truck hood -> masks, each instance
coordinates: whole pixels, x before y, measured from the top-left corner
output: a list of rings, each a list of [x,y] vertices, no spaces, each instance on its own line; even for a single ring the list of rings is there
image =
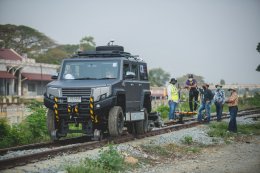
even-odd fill
[[[111,85],[117,82],[119,80],[115,79],[110,79],[108,80],[61,80],[53,81],[49,83],[48,83],[46,87],[64,88],[79,88],[83,87],[85,88],[102,87]]]

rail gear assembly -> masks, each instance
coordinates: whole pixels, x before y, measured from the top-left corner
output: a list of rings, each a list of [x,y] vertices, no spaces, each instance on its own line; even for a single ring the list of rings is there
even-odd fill
[[[76,132],[68,128],[69,124],[82,125],[82,129],[77,131],[78,132],[100,139],[103,133],[107,133],[111,136],[115,137],[121,135],[125,126],[129,133],[141,134],[145,133],[150,129],[150,125],[158,124],[158,114],[151,113],[151,99],[150,84],[148,80],[147,64],[137,56],[134,56],[124,51],[124,47],[110,44],[107,46],[97,46],[95,51],[80,52],[73,57],[63,60],[58,77],[53,75],[53,81],[46,86],[46,92],[44,95],[44,105],[48,108],[47,117],[47,122],[48,130],[52,140],[57,140],[71,132]]]

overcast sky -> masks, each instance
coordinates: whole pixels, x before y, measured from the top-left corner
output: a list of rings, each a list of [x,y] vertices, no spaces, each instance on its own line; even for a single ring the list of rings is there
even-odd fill
[[[34,28],[50,37],[60,44],[78,44],[80,39],[85,36],[93,36],[97,45],[105,45],[109,40],[114,39],[116,44],[123,45],[125,50],[137,55],[144,59],[148,64],[149,69],[160,67],[172,75],[170,77],[179,77],[185,74],[190,73],[203,76],[206,82],[213,83],[218,83],[222,78],[228,83],[255,83],[260,84],[260,72],[255,71],[256,67],[260,64],[260,54],[256,51],[256,47],[260,39],[260,0],[149,0],[35,0],[0,0],[0,24],[8,24],[25,25]]]

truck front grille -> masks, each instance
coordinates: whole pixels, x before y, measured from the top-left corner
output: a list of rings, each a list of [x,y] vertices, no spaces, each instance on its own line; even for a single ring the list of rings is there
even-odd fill
[[[63,88],[62,91],[62,96],[73,96],[71,97],[76,96],[83,96],[90,97],[91,95],[91,88]]]

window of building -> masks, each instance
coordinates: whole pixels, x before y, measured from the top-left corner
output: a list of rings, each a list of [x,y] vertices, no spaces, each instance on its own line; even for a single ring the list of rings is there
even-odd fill
[[[29,83],[28,86],[28,91],[31,92],[36,92],[36,85],[33,83]]]

